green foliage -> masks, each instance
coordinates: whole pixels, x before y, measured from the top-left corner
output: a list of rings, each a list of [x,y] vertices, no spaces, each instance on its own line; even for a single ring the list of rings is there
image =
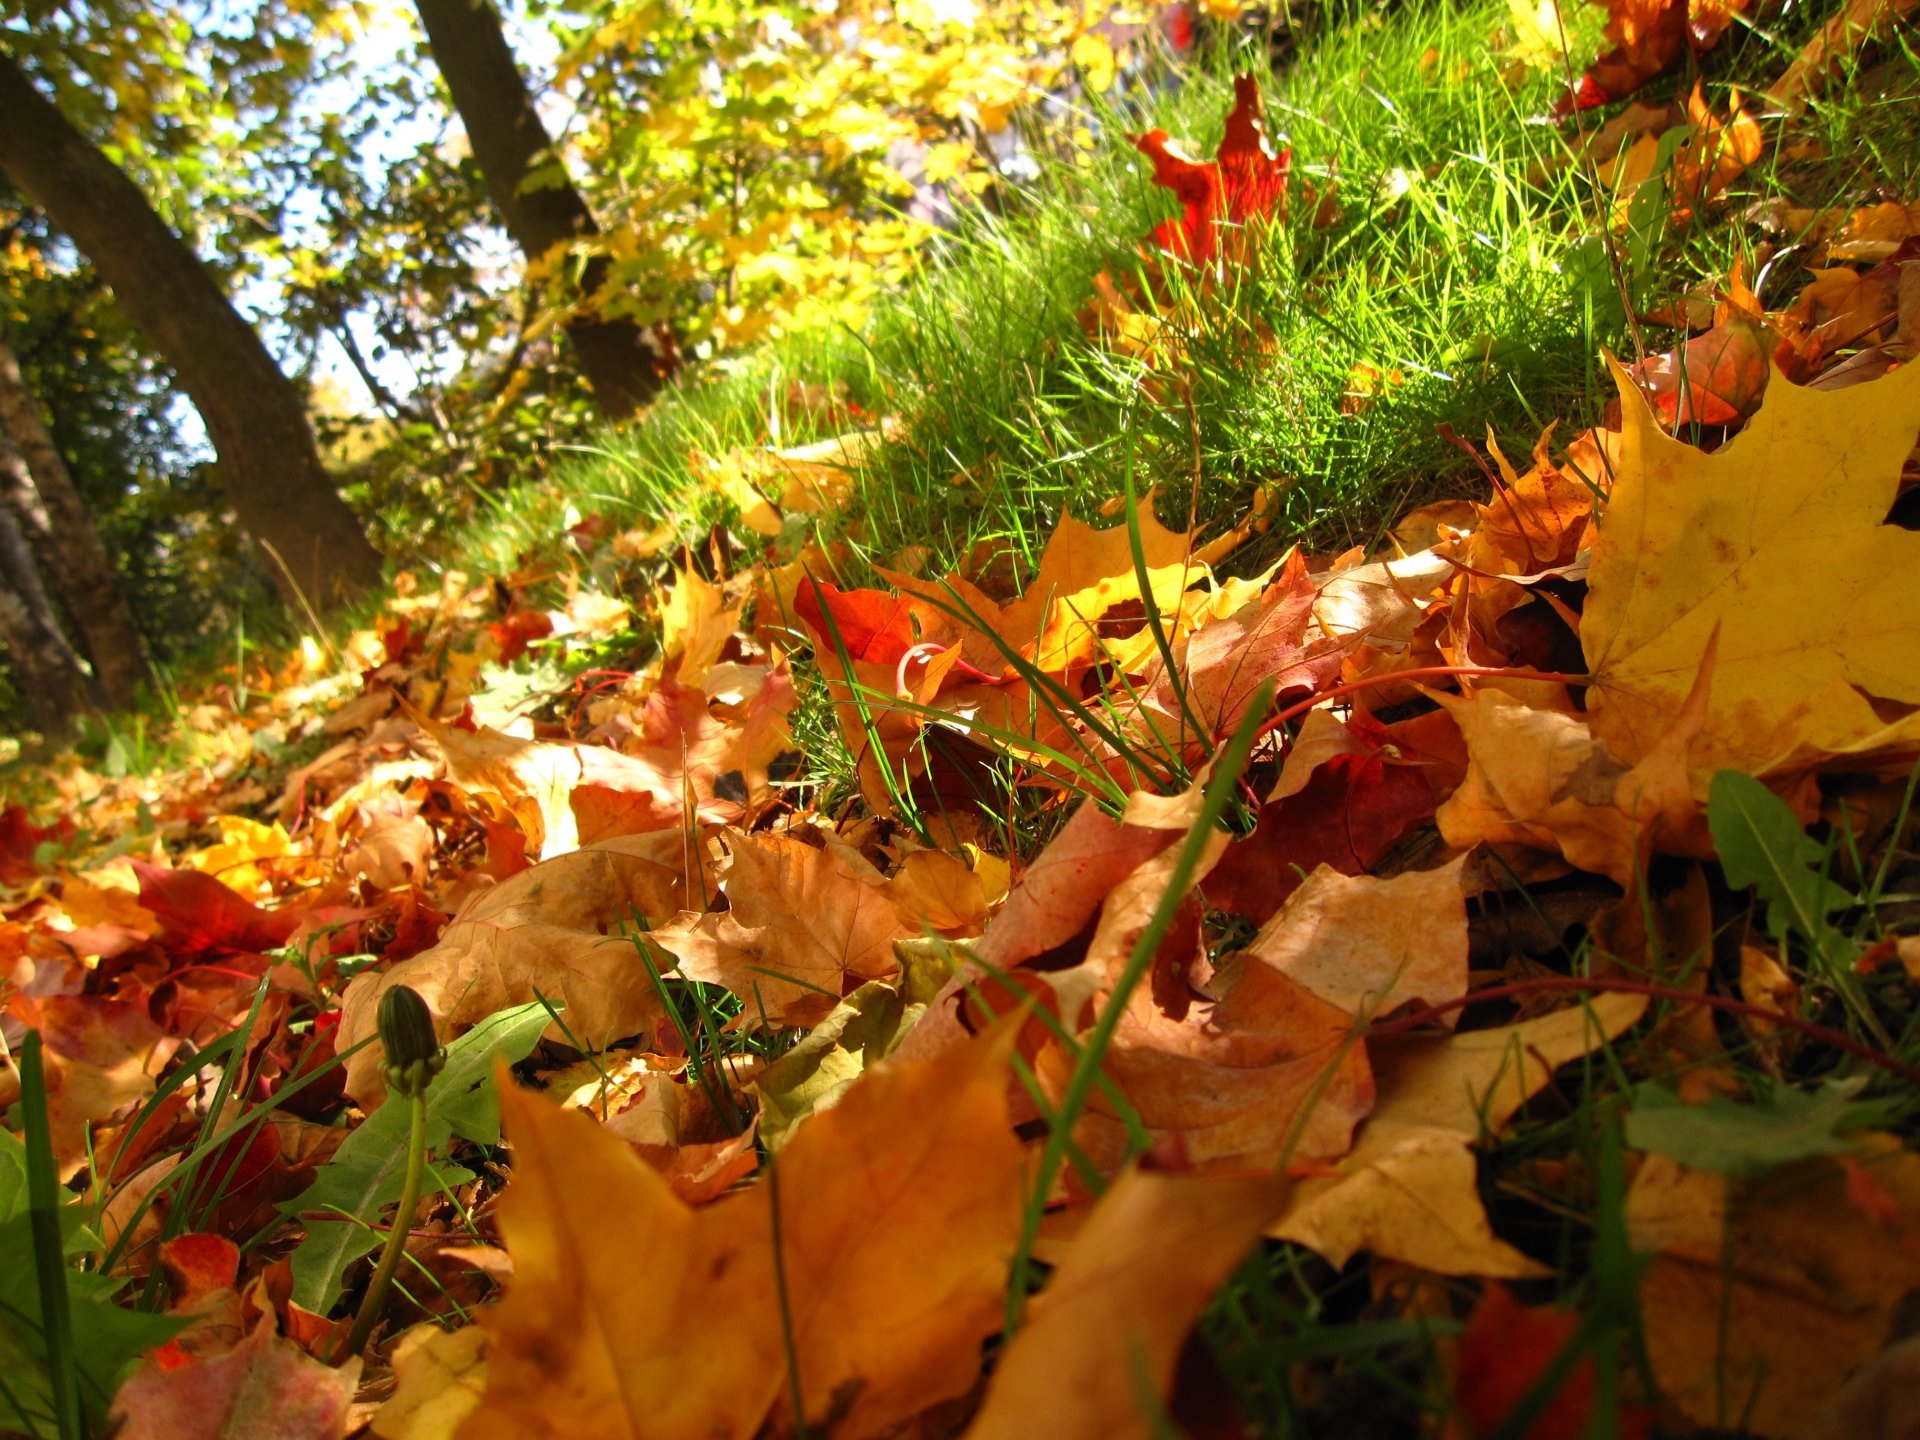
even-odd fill
[[[48,1158],[30,1162],[28,1145],[0,1128],[0,1424],[38,1434],[54,1433],[59,1427],[54,1369],[69,1373],[88,1434],[100,1431],[113,1393],[144,1350],[166,1342],[185,1322],[124,1308],[113,1299],[124,1282],[87,1267],[98,1260],[101,1244],[89,1224],[92,1209],[84,1200],[68,1197],[54,1217],[60,1255],[49,1256],[37,1235],[31,1200],[30,1164],[51,1164]],[[50,1346],[43,1322],[42,1270],[62,1276],[67,1294],[67,1334]]]
[[[360,1125],[319,1172],[313,1185],[285,1207],[288,1213],[333,1212],[348,1218],[337,1221],[315,1220],[293,1254],[294,1300],[310,1311],[326,1315],[339,1298],[348,1267],[381,1244],[383,1235],[371,1227],[373,1219],[400,1198],[406,1165],[407,1106],[388,1102]],[[492,1082],[497,1058],[515,1064],[529,1054],[552,1018],[546,1005],[534,1003],[495,1013],[447,1047],[447,1063],[427,1091],[426,1141],[429,1151],[440,1150],[454,1134],[481,1146],[500,1141],[499,1101]],[[429,1164],[430,1184],[446,1191],[473,1178],[471,1171],[443,1161]]]
[[[1827,849],[1804,831],[1789,807],[1759,781],[1734,771],[1722,771],[1713,778],[1707,813],[1716,848],[1730,886],[1753,889],[1767,908],[1768,923],[1778,944],[1790,933],[1810,945],[1815,953],[1832,964],[1843,965],[1852,943],[1830,922],[1831,911],[1853,903],[1855,898],[1827,877]]]
[[[1860,1101],[1866,1078],[1829,1082],[1813,1093],[1777,1085],[1758,1103],[1740,1103],[1716,1092],[1700,1104],[1687,1104],[1663,1087],[1648,1083],[1636,1088],[1625,1124],[1625,1139],[1633,1149],[1662,1154],[1692,1167],[1740,1177],[1756,1176],[1775,1166],[1816,1155],[1846,1153],[1855,1147],[1851,1132],[1887,1123],[1891,1112],[1887,1103]]]

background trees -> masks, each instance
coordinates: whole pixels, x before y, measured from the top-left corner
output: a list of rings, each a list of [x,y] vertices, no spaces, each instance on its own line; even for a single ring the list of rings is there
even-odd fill
[[[89,581],[85,607],[43,585],[70,651],[92,662],[86,692],[121,702],[141,674],[142,652],[177,653],[185,630],[221,624],[263,576],[286,596],[322,601],[372,583],[380,562],[367,530],[403,562],[473,510],[478,495],[538,470],[550,449],[644,403],[683,354],[699,362],[783,329],[856,320],[868,296],[919,264],[943,211],[996,188],[1024,107],[1043,100],[1103,44],[1079,5],[938,0],[822,5],[795,0],[599,0],[565,9],[417,0],[418,28],[396,7],[279,0],[239,8],[189,0],[0,0],[0,171],[13,192],[0,191],[0,329],[19,339],[22,377],[81,497],[104,509],[94,543],[74,506],[48,505],[40,548],[75,546],[97,581],[108,559],[136,598]],[[61,371],[21,337],[45,318],[48,285],[91,286],[128,363],[60,372],[55,393],[35,378]],[[76,455],[77,414],[127,413],[139,462]],[[229,513],[273,557],[252,565],[220,533]]]

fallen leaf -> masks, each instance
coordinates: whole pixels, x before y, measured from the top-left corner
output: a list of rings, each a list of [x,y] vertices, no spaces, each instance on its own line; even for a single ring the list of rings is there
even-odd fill
[[[515,1269],[504,1299],[479,1321],[489,1336],[486,1396],[461,1429],[462,1440],[578,1436],[700,1440],[792,1426],[786,1332],[809,1428],[848,1437],[876,1436],[932,1405],[966,1392],[980,1372],[980,1345],[1002,1322],[1007,1263],[1018,1237],[1025,1165],[1006,1113],[1008,1033],[1002,1030],[919,1064],[892,1063],[864,1077],[835,1107],[811,1120],[781,1153],[777,1163],[781,1271],[775,1272],[774,1190],[767,1182],[694,1211],[675,1198],[661,1178],[582,1113],[561,1111],[503,1082],[503,1109],[517,1164],[498,1213]]]
[[[1628,764],[1640,759],[1676,721],[1711,635],[1720,634],[1706,721],[1691,756],[1696,768],[1761,772],[1912,744],[1920,735],[1920,666],[1907,619],[1920,605],[1920,572],[1912,535],[1883,523],[1920,424],[1920,364],[1873,382],[1830,393],[1774,381],[1765,404],[1743,433],[1711,456],[1662,434],[1646,404],[1619,373],[1624,430],[1612,499],[1595,546],[1580,634],[1595,684],[1588,694],[1593,733]]]
[[[638,917],[660,925],[686,907],[677,833],[606,841],[534,866],[484,891],[459,913],[435,946],[383,971],[356,976],[343,996],[338,1046],[343,1051],[374,1035],[380,995],[392,985],[410,985],[427,1003],[443,1041],[500,1011],[536,1000],[535,990],[566,1005],[569,1029],[576,1035],[602,1044],[644,1031],[664,1017],[659,995],[634,941],[619,932]],[[375,1109],[385,1097],[381,1050],[370,1045],[347,1058],[347,1091],[364,1109]]]
[[[1204,1306],[1255,1242],[1263,1225],[1285,1200],[1290,1182],[1275,1174],[1220,1178],[1127,1171],[1104,1193],[1010,1343],[999,1354],[984,1402],[965,1434],[967,1440],[1020,1440],[1033,1435],[1055,1440],[1106,1440],[1158,1434],[1148,1419],[1147,1397],[1167,1398],[1182,1345]]]
[[[348,1410],[358,1383],[361,1365],[357,1357],[336,1369],[317,1361],[291,1342],[276,1335],[270,1324],[261,1326],[224,1356],[197,1360],[179,1369],[165,1369],[149,1364],[129,1378],[116,1396],[113,1413],[120,1426],[113,1432],[126,1440],[335,1440],[344,1435]]]
[[[1673,715],[1672,730],[1628,769],[1589,733],[1588,723],[1579,716],[1527,707],[1503,691],[1481,688],[1464,697],[1436,696],[1458,724],[1468,746],[1469,766],[1466,778],[1435,814],[1442,835],[1455,850],[1483,843],[1517,843],[1564,856],[1573,864],[1627,885],[1651,853],[1713,854],[1704,809],[1694,797],[1691,761],[1708,702],[1708,677],[1702,674],[1687,708]]]
[[[141,1006],[87,995],[45,997],[36,1003],[36,1020],[43,1039],[48,1125],[60,1181],[72,1178],[91,1158],[89,1139],[92,1125],[109,1121],[151,1094],[155,1076],[175,1046]]]
[[[1488,1283],[1461,1336],[1453,1384],[1456,1409],[1473,1437],[1501,1433],[1503,1426],[1579,1330],[1579,1315],[1548,1306],[1522,1306],[1503,1284]],[[1582,1356],[1551,1393],[1545,1407],[1521,1435],[1523,1440],[1582,1440],[1591,1433],[1595,1407],[1595,1368],[1591,1354]],[[1614,1434],[1632,1440],[1647,1434],[1652,1416],[1639,1407],[1622,1407]]]
[[[1266,1232],[1273,1238],[1305,1245],[1338,1269],[1362,1251],[1436,1274],[1513,1278],[1538,1277],[1552,1272],[1494,1235],[1481,1199],[1471,1136],[1454,1129],[1402,1125],[1393,1119],[1390,1096],[1375,1107],[1352,1154],[1339,1162],[1337,1174],[1303,1179],[1284,1215]]]
[[[1183,207],[1182,216],[1155,227],[1154,242],[1177,258],[1210,268],[1220,255],[1243,265],[1254,252],[1255,232],[1264,221],[1284,220],[1290,150],[1270,157],[1263,144],[1259,87],[1255,75],[1245,74],[1233,78],[1235,98],[1214,162],[1195,162],[1172,147],[1165,131],[1155,129],[1133,137],[1133,144],[1153,161],[1155,183],[1172,191]]]
[[[1778,1167],[1759,1180],[1737,1181],[1655,1155],[1643,1161],[1628,1190],[1625,1216],[1634,1248],[1655,1254],[1640,1292],[1647,1352],[1664,1395],[1696,1424],[1725,1427],[1735,1422],[1761,1436],[1796,1436],[1813,1421],[1850,1373],[1885,1344],[1903,1298],[1920,1284],[1920,1160],[1889,1136],[1868,1136],[1858,1160],[1894,1203],[1890,1219],[1871,1220],[1848,1202],[1848,1169],[1829,1156]]]
[[[796,837],[752,835],[728,830],[723,839],[726,855],[717,872],[717,884],[731,908],[682,922],[657,932],[653,939],[678,960],[682,975],[727,987],[744,1000],[747,1024],[781,1026],[813,1024],[864,982],[890,979],[899,969],[892,945],[921,933],[903,924],[889,897],[887,882],[869,865],[844,849],[816,847]]]
[[[1361,1021],[1382,1018],[1407,1003],[1442,1004],[1466,993],[1468,946],[1464,875],[1465,855],[1432,871],[1407,872],[1387,879],[1364,876],[1349,878],[1324,865],[1316,870],[1248,944],[1244,951]]]
[[[485,1358],[489,1333],[477,1325],[446,1332],[433,1322],[414,1327],[399,1338],[392,1351],[392,1367],[399,1383],[396,1390],[374,1415],[370,1428],[384,1440],[454,1440],[463,1421],[480,1405],[485,1383]]]

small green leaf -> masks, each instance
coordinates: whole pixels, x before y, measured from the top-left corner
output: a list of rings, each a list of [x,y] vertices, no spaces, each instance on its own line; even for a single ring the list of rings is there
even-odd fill
[[[1635,1149],[1664,1155],[1695,1168],[1742,1177],[1756,1176],[1778,1165],[1812,1156],[1848,1152],[1856,1146],[1849,1133],[1887,1122],[1889,1108],[1882,1102],[1862,1102],[1855,1099],[1865,1080],[1830,1082],[1813,1094],[1783,1086],[1758,1103],[1743,1104],[1716,1093],[1699,1105],[1687,1105],[1665,1088],[1650,1084],[1639,1086],[1625,1125],[1625,1140]]]
[[[348,1137],[308,1189],[283,1208],[288,1214],[330,1210],[355,1219],[309,1222],[308,1235],[292,1253],[293,1300],[312,1313],[327,1314],[338,1300],[348,1267],[380,1245],[384,1235],[372,1225],[401,1196],[406,1164],[407,1106],[390,1103],[378,1110]],[[476,1144],[492,1145],[500,1139],[499,1107],[491,1076],[496,1055],[516,1063],[530,1053],[552,1017],[546,1005],[534,1003],[495,1013],[448,1046],[446,1066],[427,1090],[427,1147],[438,1151],[455,1132]],[[429,1183],[450,1187],[472,1177],[458,1166],[434,1165]]]
[[[1806,834],[1789,807],[1759,781],[1736,771],[1721,771],[1712,780],[1708,809],[1710,828],[1729,886],[1754,889],[1768,908],[1769,923],[1777,936],[1791,928],[1833,965],[1844,962],[1851,943],[1828,922],[1830,911],[1854,902],[1854,897],[1825,876],[1823,846]]]

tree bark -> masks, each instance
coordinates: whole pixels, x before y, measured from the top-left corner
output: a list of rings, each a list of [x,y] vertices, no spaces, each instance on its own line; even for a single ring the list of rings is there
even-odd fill
[[[493,202],[513,240],[530,262],[548,254],[554,247],[600,233],[589,209],[569,179],[523,189],[528,173],[550,156],[551,142],[516,63],[491,0],[415,0],[431,49],[464,125]],[[666,360],[635,322],[574,316],[563,326],[603,413],[621,419],[649,400],[660,386]],[[595,254],[584,266],[577,293],[591,296],[605,280],[606,257]]]
[[[10,507],[0,503],[0,632],[30,724],[46,735],[65,733],[80,711],[98,709],[100,701],[77,656],[60,631],[30,549]]]
[[[10,57],[0,51],[0,167],[93,262],[123,310],[176,374],[202,416],[217,453],[224,490],[243,526],[265,548],[275,584],[294,602],[324,605],[379,582],[381,561],[320,459],[301,393],[280,369],[191,247],[166,226],[135,184],[61,115]]]
[[[101,538],[88,505],[80,495],[26,385],[13,350],[0,339],[0,485],[17,495],[16,510],[33,520],[42,532],[28,537],[41,561],[43,574],[56,576],[58,599],[81,633],[96,677],[109,705],[122,709],[135,703],[139,686],[151,678],[137,626],[118,571]]]

